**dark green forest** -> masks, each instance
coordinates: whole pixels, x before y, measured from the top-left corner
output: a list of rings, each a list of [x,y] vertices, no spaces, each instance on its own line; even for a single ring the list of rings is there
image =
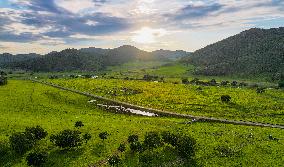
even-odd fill
[[[182,61],[197,66],[195,74],[212,76],[217,75],[265,75],[270,76],[275,79],[279,79],[284,72],[284,28],[261,29],[255,28],[244,31],[236,35],[223,40],[213,44],[207,46],[195,52],[189,57],[184,58]]]

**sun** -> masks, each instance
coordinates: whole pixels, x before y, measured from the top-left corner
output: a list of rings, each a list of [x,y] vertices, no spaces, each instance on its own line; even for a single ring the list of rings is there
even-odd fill
[[[162,36],[166,34],[166,31],[163,29],[154,29],[147,27],[143,27],[139,30],[132,33],[134,34],[132,37],[132,41],[137,42],[135,43],[148,44],[155,43],[157,40],[157,38]]]

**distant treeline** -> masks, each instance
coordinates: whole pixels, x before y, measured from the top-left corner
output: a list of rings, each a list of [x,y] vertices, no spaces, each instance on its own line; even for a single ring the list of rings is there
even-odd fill
[[[60,52],[52,52],[48,54],[44,55],[31,54],[17,55],[12,55],[7,53],[0,55],[0,67],[4,68],[15,69],[21,69],[38,72],[41,71],[45,72],[54,71],[70,71],[74,70],[85,71],[98,71],[103,69],[108,66],[118,65],[132,61],[157,61],[174,60],[187,55],[191,53],[183,51],[156,50],[158,51],[148,52],[144,51],[132,46],[125,45],[114,49],[89,48],[79,49],[81,50],[73,49],[67,49]]]

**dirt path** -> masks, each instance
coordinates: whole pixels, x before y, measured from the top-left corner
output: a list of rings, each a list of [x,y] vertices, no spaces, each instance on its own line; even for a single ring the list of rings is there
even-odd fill
[[[159,110],[155,109],[147,108],[140,106],[135,105],[128,103],[122,102],[107,98],[88,93],[68,88],[62,87],[58,85],[52,83],[31,79],[29,79],[33,82],[35,82],[46,85],[63,90],[68,91],[82,95],[94,98],[94,99],[106,101],[106,102],[126,107],[143,111],[145,111],[157,114],[160,116],[166,116],[184,118],[193,119],[197,121],[212,122],[240,125],[251,126],[267,127],[284,129],[284,125],[263,123],[252,122],[240,121],[231,120],[214,118],[210,117],[196,116],[184,114],[174,113],[172,112]]]

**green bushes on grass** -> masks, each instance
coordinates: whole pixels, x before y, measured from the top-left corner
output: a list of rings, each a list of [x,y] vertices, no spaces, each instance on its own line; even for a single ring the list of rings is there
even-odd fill
[[[77,130],[72,130],[66,129],[68,130],[64,130],[59,133],[55,135],[51,135],[50,140],[57,146],[62,148],[66,148],[71,149],[69,148],[77,147],[82,145],[83,138],[81,136],[81,132]]]
[[[33,166],[37,167],[41,166],[45,163],[47,162],[48,157],[48,153],[46,152],[32,152],[31,154],[30,152],[26,158],[27,164],[29,166]]]

